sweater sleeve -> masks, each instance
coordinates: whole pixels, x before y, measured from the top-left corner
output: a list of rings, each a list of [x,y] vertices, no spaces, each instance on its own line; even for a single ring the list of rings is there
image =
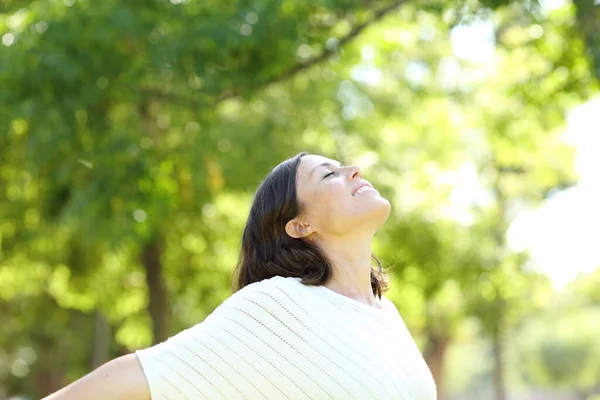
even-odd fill
[[[267,301],[276,284],[276,280],[260,282],[247,286],[230,297],[202,322],[180,333],[157,345],[136,352],[148,382],[152,400],[173,399],[227,399],[250,398],[281,398],[275,393],[265,393],[266,390],[276,390],[268,381],[273,379],[277,371],[268,371],[271,376],[267,378],[265,370],[269,361],[264,355],[270,353],[269,338],[281,336],[281,320],[278,316],[281,312],[279,303]],[[281,375],[280,380],[285,381],[286,377]]]

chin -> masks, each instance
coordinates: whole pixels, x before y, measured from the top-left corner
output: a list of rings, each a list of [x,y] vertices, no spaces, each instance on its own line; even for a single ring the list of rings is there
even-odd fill
[[[374,201],[368,213],[365,217],[365,224],[371,227],[375,232],[381,228],[387,220],[390,214],[391,210],[391,205],[389,201],[383,197],[379,197],[376,202]]]
[[[346,233],[359,231],[362,232],[369,232],[373,234],[379,230],[389,217],[391,210],[390,202],[386,199],[380,196],[375,196],[362,204],[359,210],[354,210],[350,214],[342,213],[338,214],[338,210],[334,209],[329,214],[331,218],[329,226],[335,226],[334,230],[337,234],[342,235]]]
[[[376,211],[377,211],[375,216],[374,217],[375,220],[379,220],[379,224],[377,229],[379,229],[387,220],[390,214],[391,210],[391,206],[390,202],[386,199],[382,197],[380,200],[380,204]]]

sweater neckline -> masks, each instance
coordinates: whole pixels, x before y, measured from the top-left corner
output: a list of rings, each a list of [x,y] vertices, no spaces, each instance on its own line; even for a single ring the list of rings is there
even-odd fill
[[[333,301],[342,302],[346,304],[373,314],[376,315],[383,315],[390,311],[386,308],[376,308],[365,304],[359,301],[330,289],[323,285],[319,286],[315,286],[321,294],[325,297],[329,298]],[[383,296],[381,302],[384,303]]]
[[[322,285],[320,286],[316,286],[325,296],[345,302],[363,310],[370,312],[374,314],[385,314],[388,310],[385,308],[377,308],[364,304],[359,301],[330,289],[327,287]]]

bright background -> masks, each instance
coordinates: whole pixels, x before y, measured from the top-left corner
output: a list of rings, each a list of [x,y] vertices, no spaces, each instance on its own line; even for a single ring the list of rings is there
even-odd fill
[[[4,0],[0,8],[0,399],[35,399],[54,391],[108,360],[158,342],[201,321],[229,295],[241,234],[254,190],[267,173],[281,161],[304,150],[362,166],[365,175],[393,204],[393,213],[374,241],[374,252],[388,264],[393,283],[386,295],[396,304],[431,368],[441,400],[591,400],[600,398],[600,123],[600,40],[600,5],[593,1],[430,0],[214,1],[177,0],[121,1],[57,0],[44,1]]]

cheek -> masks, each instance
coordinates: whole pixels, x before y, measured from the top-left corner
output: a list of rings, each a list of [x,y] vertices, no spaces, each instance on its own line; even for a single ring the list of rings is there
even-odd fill
[[[340,190],[338,185],[328,184],[330,185],[323,185],[315,191],[306,195],[304,204],[306,215],[316,220],[321,221],[329,219],[333,211],[339,208],[340,204]]]
[[[329,220],[337,215],[346,214],[353,206],[352,201],[347,192],[347,190],[343,182],[331,182],[331,184],[324,187],[322,189],[314,199],[314,206],[324,218]]]
[[[322,188],[320,195],[322,202],[334,207],[342,205],[348,198],[345,185],[341,181],[337,180],[332,182],[328,185]]]

